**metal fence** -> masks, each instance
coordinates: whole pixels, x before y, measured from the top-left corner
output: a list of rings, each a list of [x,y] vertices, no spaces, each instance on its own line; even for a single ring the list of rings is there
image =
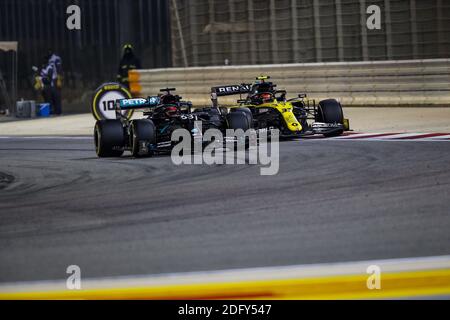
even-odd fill
[[[234,65],[253,64],[381,60],[445,58],[450,56],[450,1],[439,0],[199,0],[171,0],[173,51],[173,66],[201,66],[230,64]],[[368,5],[377,5],[381,10],[381,29],[369,30],[366,25],[367,18],[371,15],[366,13]]]
[[[366,62],[340,62],[256,65],[197,67],[144,70],[137,70],[133,72],[135,81],[131,86],[132,90],[138,95],[144,96],[157,94],[160,88],[172,86],[177,88],[177,92],[198,106],[210,105],[210,88],[213,86],[239,84],[252,82],[257,75],[268,74],[277,85],[279,89],[287,89],[289,99],[295,97],[297,93],[307,93],[309,97],[319,100],[329,98],[339,99],[346,106],[450,106],[450,59],[430,59],[423,60],[376,61]],[[219,102],[227,105],[236,103],[237,96],[220,97]]]
[[[30,74],[32,65],[40,65],[46,52],[51,48],[62,57],[65,73],[65,89],[94,87],[103,81],[114,80],[120,58],[122,44],[128,42],[133,43],[144,67],[149,68],[171,66],[170,28],[168,2],[163,0],[0,0],[0,41],[19,41],[19,85],[22,95],[26,96],[31,88]],[[81,30],[67,30],[66,20],[69,16],[66,12],[68,5],[77,4],[81,10]],[[8,57],[5,53],[0,53],[0,67],[7,79],[11,79]],[[66,98],[70,90],[66,90]],[[74,94],[79,94],[75,89]]]

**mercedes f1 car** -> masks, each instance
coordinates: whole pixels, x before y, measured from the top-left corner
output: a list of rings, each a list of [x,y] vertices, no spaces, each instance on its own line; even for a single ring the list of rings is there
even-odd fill
[[[191,102],[182,100],[181,96],[172,94],[175,88],[161,89],[162,94],[145,98],[120,99],[115,102],[116,119],[110,119],[98,120],[95,125],[94,136],[96,153],[100,157],[119,157],[128,149],[134,157],[150,156],[157,152],[168,152],[174,145],[171,139],[174,130],[182,128],[187,130],[191,133],[192,143],[200,140],[203,145],[202,137],[203,132],[213,127],[224,132],[227,128],[248,130],[250,126],[246,114],[242,112],[231,113],[225,116],[221,115],[217,108],[205,108],[193,111]],[[144,118],[132,120],[123,115],[123,110],[142,109]],[[199,127],[197,121],[202,121]]]
[[[348,119],[344,119],[343,112],[341,105],[337,100],[333,99],[322,100],[316,105],[315,100],[309,99],[305,93],[300,94],[296,97],[292,99],[286,99],[286,90],[276,90],[276,84],[266,81],[271,78],[267,76],[261,76],[256,78],[256,84],[250,84],[232,85],[213,87],[211,89],[211,97],[213,106],[226,113],[228,108],[220,107],[218,101],[218,97],[230,95],[241,95],[237,105],[229,107],[231,113],[237,111],[244,112],[247,116],[252,128],[259,130],[264,130],[275,128],[280,129],[280,137],[287,138],[318,134],[322,134],[328,137],[333,136],[341,135],[345,130],[349,130],[349,123]],[[243,94],[247,94],[246,98],[242,98]]]

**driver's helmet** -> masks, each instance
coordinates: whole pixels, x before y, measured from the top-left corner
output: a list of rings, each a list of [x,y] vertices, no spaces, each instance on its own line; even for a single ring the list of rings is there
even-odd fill
[[[261,94],[260,95],[260,99],[261,99],[263,103],[270,102],[273,100],[273,97],[271,93],[263,93]]]
[[[167,95],[162,95],[160,98],[161,104],[175,104],[177,103],[177,99],[176,96],[169,94],[165,94]]]
[[[262,85],[261,83],[258,89],[259,92],[271,92],[273,91],[273,87],[271,83],[263,83]]]
[[[274,90],[272,83],[268,82],[264,82],[264,83],[255,84],[252,91],[253,91],[254,94],[261,93],[272,93]]]
[[[274,85],[270,82],[264,82],[260,83],[257,83],[253,85],[250,95],[250,100],[251,98],[252,103],[257,104],[265,103],[273,101]]]
[[[172,117],[178,115],[178,111],[179,111],[177,107],[175,106],[167,106],[166,108],[165,106],[164,112],[167,117]]]

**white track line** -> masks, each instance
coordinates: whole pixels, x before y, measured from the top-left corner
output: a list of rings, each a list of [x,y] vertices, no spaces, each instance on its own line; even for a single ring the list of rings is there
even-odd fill
[[[432,141],[442,141],[440,140],[450,139],[450,134],[446,135],[431,137],[421,138],[422,140],[427,141],[431,140]]]
[[[262,280],[312,278],[342,275],[358,275],[367,273],[367,268],[372,265],[380,266],[381,272],[398,272],[440,269],[450,269],[450,255],[443,256],[408,258],[346,262],[302,265],[235,269],[227,270],[174,273],[154,275],[144,275],[90,279],[82,280],[82,289],[120,288],[180,284],[215,283]],[[57,290],[66,289],[66,279],[62,280],[12,283],[0,285],[0,292],[4,293],[11,292],[20,292]]]
[[[399,142],[397,143],[406,142],[437,142],[446,143],[450,142],[450,140],[435,140],[415,139],[390,139],[372,138],[374,139],[370,139],[350,140],[345,140],[348,141],[367,141],[372,142],[376,141],[381,142]]]
[[[450,134],[441,133],[442,135],[438,133],[384,133],[365,133],[363,134],[354,134],[346,136],[336,137],[325,139],[323,140],[337,140],[360,141],[409,141],[446,141],[448,142],[450,138]],[[437,136],[427,137],[425,136],[430,134],[438,134]],[[420,137],[424,136],[426,137]]]
[[[412,138],[423,135],[423,133],[403,133],[401,134],[397,134],[386,136],[378,137],[381,139],[389,140],[392,139],[399,139]]]
[[[328,139],[339,140],[347,140],[364,138],[369,136],[382,135],[387,133],[358,133],[356,134],[352,134],[344,136],[334,137]]]
[[[92,140],[93,138],[94,137],[86,136],[0,136],[0,139],[18,139],[16,140],[22,139],[49,140],[54,140],[52,139],[59,140]]]
[[[317,140],[337,140],[372,141],[450,141],[450,134],[447,134],[439,136],[416,138],[415,137],[429,134],[433,133],[358,133],[344,136],[335,137],[327,138],[317,138]],[[83,140],[91,140],[94,138],[90,136],[0,136],[0,139],[7,140],[9,139],[14,140]],[[302,139],[298,140],[301,141]]]

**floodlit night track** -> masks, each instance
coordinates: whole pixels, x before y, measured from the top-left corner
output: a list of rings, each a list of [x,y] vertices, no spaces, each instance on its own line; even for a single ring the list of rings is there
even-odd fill
[[[204,165],[174,166],[168,156],[140,159],[125,156],[119,159],[97,159],[91,139],[86,137],[3,137],[0,141],[1,172],[13,178],[3,183],[0,193],[0,252],[1,256],[0,279],[3,283],[65,279],[67,265],[80,265],[85,278],[116,277],[281,266],[448,255],[450,246],[448,205],[450,197],[450,150],[443,141],[404,141],[400,144],[389,141],[367,141],[335,139],[280,142],[280,170],[277,176],[260,177],[257,165],[211,166]]]

